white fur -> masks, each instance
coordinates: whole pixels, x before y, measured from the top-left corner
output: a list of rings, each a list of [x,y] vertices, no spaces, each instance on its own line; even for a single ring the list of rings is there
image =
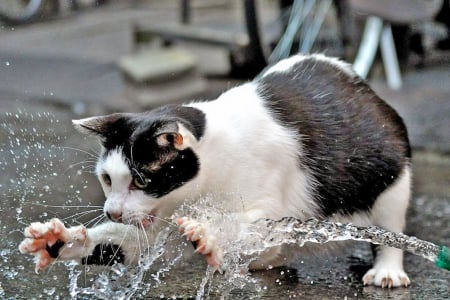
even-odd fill
[[[311,217],[315,212],[318,206],[312,201],[311,188],[313,183],[309,175],[298,168],[298,156],[302,154],[295,134],[277,124],[264,106],[262,99],[257,96],[255,83],[249,83],[244,85],[234,88],[223,94],[215,101],[206,103],[196,103],[190,105],[205,112],[207,119],[206,131],[198,146],[194,149],[199,155],[202,166],[200,173],[189,185],[202,187],[201,193],[220,192],[233,198],[226,200],[232,208],[241,207],[247,215],[244,221],[253,221],[262,217],[273,218],[277,219],[294,213],[296,217],[304,218]],[[210,151],[216,148],[221,151]],[[242,202],[236,204],[237,199]]]
[[[272,66],[263,73],[263,77],[273,73],[282,72],[288,72],[292,67],[293,66],[299,62],[307,58],[307,56],[306,56],[296,55],[298,56],[293,56],[289,58],[284,59],[278,62],[274,65]]]
[[[338,68],[342,71],[344,72],[351,77],[357,76],[353,69],[351,64],[350,64],[335,57],[329,57],[322,54],[314,54],[313,57],[319,61],[322,61],[330,64]]]
[[[411,171],[409,166],[406,166],[397,180],[386,190],[379,196],[372,209],[371,219],[373,224],[394,232],[402,232],[405,226],[405,217],[410,197],[411,189]],[[382,246],[377,255],[373,268],[366,273],[363,278],[364,284],[372,284],[380,286],[394,287],[404,285],[405,286],[409,285],[410,281],[403,269],[403,251],[398,249]]]
[[[143,191],[136,189],[130,189],[132,178],[130,171],[120,148],[110,152],[104,160],[100,160],[97,165],[97,173],[106,197],[104,210],[113,216],[121,216],[123,222],[128,223],[133,223],[139,225],[140,221],[146,218],[152,211],[156,210],[157,204],[161,202],[156,199],[152,200],[148,195],[145,195]],[[108,186],[103,180],[101,175],[106,172],[111,178],[112,185]]]
[[[371,218],[374,225],[382,226],[385,229],[396,232],[401,232],[405,226],[405,218],[406,212],[409,202],[411,191],[411,171],[409,166],[407,166],[396,181],[380,195],[374,205]]]
[[[338,68],[345,73],[351,77],[357,76],[352,67],[352,65],[337,58],[333,57],[329,57],[322,54],[314,54],[310,56],[297,55],[282,60],[278,62],[273,66],[268,69],[263,73],[263,77],[273,73],[282,72],[289,72],[292,68],[294,66],[298,63],[305,59],[313,57],[315,59],[319,61],[325,62],[334,66]]]

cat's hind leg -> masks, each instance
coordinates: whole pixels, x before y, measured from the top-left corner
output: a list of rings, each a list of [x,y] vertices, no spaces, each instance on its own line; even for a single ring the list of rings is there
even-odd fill
[[[373,224],[381,227],[387,230],[395,232],[402,232],[405,226],[405,217],[410,196],[411,174],[409,166],[407,166],[393,185],[383,192],[376,201],[371,213],[371,217]],[[375,248],[375,259],[373,267],[363,277],[363,281],[364,285],[374,285],[388,288],[402,286],[407,286],[411,283],[403,268],[403,250],[385,246],[379,246]]]

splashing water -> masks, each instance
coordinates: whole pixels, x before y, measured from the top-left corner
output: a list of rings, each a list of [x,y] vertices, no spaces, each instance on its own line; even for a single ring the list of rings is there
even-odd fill
[[[212,268],[208,267],[197,289],[196,298],[201,299],[209,295],[211,291],[219,289],[222,295],[230,295],[232,290],[245,288],[256,294],[263,289],[259,286],[257,281],[245,272],[251,262],[263,252],[273,247],[288,244],[294,244],[301,247],[308,243],[317,243],[321,244],[336,241],[354,240],[389,246],[405,250],[435,262],[440,261],[449,268],[450,254],[448,250],[443,255],[443,247],[412,237],[399,233],[390,232],[375,226],[363,227],[313,219],[303,221],[293,218],[284,218],[280,220],[260,220],[243,229],[237,220],[235,215],[227,213],[211,205],[211,198],[206,198],[193,205],[185,205],[176,212],[175,218],[181,215],[193,218],[202,223],[210,223],[210,233],[217,237],[219,245],[224,251],[223,265],[225,272],[219,276],[215,276]],[[126,298],[136,294],[145,295],[162,282],[158,280],[143,281],[146,277],[143,272],[150,270],[158,258],[162,257],[166,251],[167,239],[173,235],[172,228],[166,228],[159,237],[148,257],[141,259],[139,266],[130,270],[125,268],[118,272],[113,269],[108,276],[104,274],[98,278],[93,287],[72,289],[73,295],[86,294],[94,294],[98,297],[103,298],[111,297]],[[156,274],[168,273],[181,257],[183,252],[179,251],[177,258],[159,269]],[[149,279],[155,279],[153,274]]]
[[[114,265],[110,270],[98,274],[91,285],[83,287],[78,284],[82,272],[76,264],[68,264],[70,270],[70,295],[74,298],[85,295],[92,295],[101,299],[128,299],[132,297],[144,297],[160,286],[167,283],[163,278],[177,265],[181,263],[183,257],[186,253],[186,248],[192,252],[192,246],[184,241],[184,239],[178,232],[177,225],[165,227],[158,235],[155,242],[149,251],[141,254],[138,265],[133,267],[126,267],[121,264]],[[242,272],[250,262],[241,259],[242,244],[236,243],[235,238],[239,232],[239,226],[232,214],[224,214],[224,211],[209,205],[213,201],[211,197],[205,197],[193,205],[184,205],[176,212],[174,217],[181,214],[191,218],[195,218],[201,222],[213,224],[212,233],[221,237],[220,246],[227,250],[226,263],[226,272],[216,280],[213,269],[207,265],[205,273],[198,285],[195,299],[201,299],[213,292],[219,290],[221,295],[226,295],[234,289],[245,287],[251,289],[257,282],[247,274]],[[219,228],[226,228],[226,234]],[[174,247],[170,246],[179,243]]]
[[[59,273],[57,277],[50,276],[53,280],[45,278],[33,278],[26,267],[31,258],[20,255],[17,246],[23,236],[23,228],[32,222],[47,220],[52,217],[58,217],[74,224],[79,224],[87,214],[86,210],[94,211],[91,207],[92,201],[83,199],[82,193],[88,194],[89,179],[93,177],[84,170],[92,164],[92,158],[86,159],[84,149],[68,149],[62,145],[80,145],[64,135],[65,130],[57,115],[49,112],[27,112],[23,107],[14,112],[5,112],[0,115],[0,139],[3,145],[0,149],[0,196],[2,200],[0,224],[0,233],[2,237],[0,241],[0,280],[2,284],[1,293],[6,299],[20,290],[27,295],[40,297],[57,296],[65,291],[64,278],[64,271],[57,267]],[[55,280],[63,285],[55,288],[54,284]]]
[[[146,253],[142,253],[138,265],[134,267],[127,267],[120,263],[112,266],[109,271],[103,272],[96,277],[91,287],[82,287],[77,284],[82,271],[77,269],[76,264],[70,263],[68,265],[70,269],[70,283],[69,288],[71,297],[76,298],[83,295],[92,295],[101,299],[128,299],[138,293],[142,296],[146,294],[151,288],[156,286],[161,283],[160,278],[163,273],[170,271],[170,267],[178,261],[181,255],[179,255],[163,268],[160,267],[151,277],[154,280],[145,280],[146,274],[151,268],[164,254],[166,249],[165,247],[172,233],[172,228],[166,228],[160,232],[152,248]]]

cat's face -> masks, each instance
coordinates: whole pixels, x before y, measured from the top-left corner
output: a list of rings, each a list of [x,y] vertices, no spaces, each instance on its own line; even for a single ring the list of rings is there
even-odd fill
[[[158,219],[167,215],[176,205],[170,197],[165,197],[175,190],[183,186],[196,176],[199,171],[199,162],[194,150],[197,139],[183,120],[162,115],[158,113],[149,112],[138,114],[116,114],[73,121],[76,128],[83,132],[96,135],[100,138],[103,148],[97,164],[97,174],[107,199],[104,208],[105,214],[113,221],[133,224],[146,227],[152,224]]]

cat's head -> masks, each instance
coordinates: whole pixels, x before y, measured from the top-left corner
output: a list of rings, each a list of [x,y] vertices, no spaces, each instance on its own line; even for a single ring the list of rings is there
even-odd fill
[[[105,213],[112,221],[148,226],[158,219],[171,212],[176,204],[170,196],[195,178],[199,171],[200,165],[195,149],[204,132],[205,117],[201,111],[193,108],[181,106],[167,106],[160,109],[138,114],[119,113],[103,116],[94,117],[73,121],[74,126],[81,132],[97,136],[102,144],[102,151],[98,161],[96,171],[104,192],[107,197],[104,208]]]

